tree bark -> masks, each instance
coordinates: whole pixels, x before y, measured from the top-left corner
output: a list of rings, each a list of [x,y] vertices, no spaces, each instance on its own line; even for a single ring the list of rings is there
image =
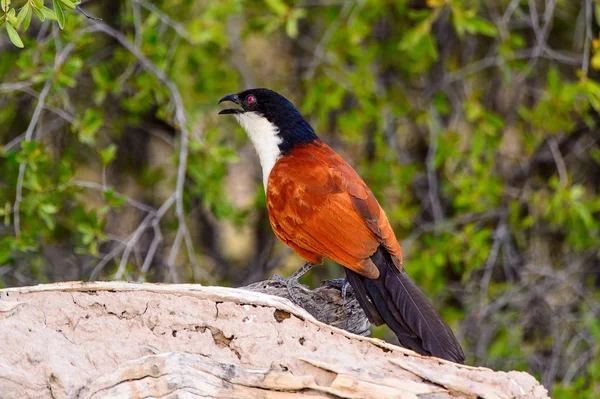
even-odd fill
[[[86,283],[72,282],[0,290],[0,397],[5,398],[248,398],[486,398],[548,398],[546,391],[530,374],[522,372],[496,372],[489,369],[458,365],[439,359],[425,357],[377,339],[360,336],[323,323],[285,299],[248,290],[192,285],[170,285],[105,282]]]

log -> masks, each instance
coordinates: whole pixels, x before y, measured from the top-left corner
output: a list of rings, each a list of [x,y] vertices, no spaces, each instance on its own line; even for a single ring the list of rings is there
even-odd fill
[[[181,284],[173,285],[102,282],[86,283],[72,282],[0,290],[0,397],[5,399],[20,398],[250,398],[408,398],[412,399],[475,398],[493,399],[524,398],[549,398],[546,391],[530,374],[515,371],[501,372],[456,364],[435,358],[429,358],[379,340],[354,334],[321,322],[286,299],[249,290]]]

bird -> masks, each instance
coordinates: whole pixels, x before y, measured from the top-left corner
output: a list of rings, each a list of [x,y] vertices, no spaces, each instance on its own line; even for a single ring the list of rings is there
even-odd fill
[[[218,103],[233,102],[237,107],[220,110],[220,115],[232,115],[246,132],[258,155],[261,166],[269,220],[276,237],[291,248],[306,261],[305,265],[290,277],[297,279],[315,265],[322,264],[324,257],[344,266],[346,277],[369,321],[375,325],[387,324],[396,335],[401,345],[423,355],[436,357],[458,363],[464,363],[465,357],[460,344],[450,328],[437,313],[426,297],[403,268],[401,248],[384,211],[367,185],[354,169],[338,154],[318,137],[313,128],[290,101],[277,92],[262,87],[223,96]]]

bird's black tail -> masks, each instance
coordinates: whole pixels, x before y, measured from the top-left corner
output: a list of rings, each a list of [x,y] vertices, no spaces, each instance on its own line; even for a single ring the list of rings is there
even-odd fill
[[[378,268],[381,275],[376,279],[369,279],[346,268],[347,279],[353,288],[355,294],[371,323],[376,325],[387,324],[394,332],[403,346],[424,355],[433,356],[459,363],[464,363],[464,355],[461,347],[453,333],[433,308],[425,296],[410,278],[404,270],[398,271],[389,254],[381,245],[371,259]]]

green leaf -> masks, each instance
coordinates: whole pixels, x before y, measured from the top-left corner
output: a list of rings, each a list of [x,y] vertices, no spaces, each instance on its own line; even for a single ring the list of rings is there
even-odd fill
[[[53,0],[54,11],[57,17],[57,20],[60,28],[63,29],[64,27],[65,21],[65,17],[64,12],[59,1],[60,0]]]
[[[17,19],[18,17],[17,27],[22,29],[24,33],[29,27],[31,19],[32,13],[32,8],[30,3],[28,1],[22,8],[19,13]]]
[[[76,4],[69,0],[60,0],[65,6],[73,10],[76,9]]]
[[[472,34],[479,33],[488,36],[492,37],[496,36],[498,32],[496,27],[491,23],[479,18],[474,17],[474,18],[467,20],[466,27],[467,31]]]
[[[115,209],[119,209],[125,202],[126,201],[126,197],[118,194],[111,188],[103,192],[103,195],[105,199],[110,206],[111,207]]]
[[[9,23],[6,24],[6,29],[8,33],[9,38],[13,44],[17,47],[21,48],[25,47],[22,41],[14,27]]]
[[[292,18],[288,18],[285,25],[286,33],[291,39],[296,38],[298,34],[298,26],[297,19]]]
[[[104,123],[102,114],[96,109],[87,109],[84,114],[82,120],[75,123],[74,127],[77,131],[79,139],[82,143],[90,145],[95,145],[95,138],[96,134],[103,124]]]
[[[1,4],[0,2],[3,11],[6,12],[7,12],[9,7],[11,3],[11,0],[1,0]]]
[[[10,9],[8,13],[6,15],[8,22],[14,26],[17,25],[18,21],[18,18],[16,17],[16,13],[15,9]]]
[[[471,100],[464,103],[465,115],[468,121],[473,122],[478,120],[482,118],[485,112],[484,108],[479,102],[475,100]]]
[[[43,6],[40,10],[46,19],[57,21],[57,17],[55,12],[49,8],[45,6]]]
[[[290,15],[287,19],[285,27],[286,29],[286,34],[291,38],[296,38],[298,34],[298,21],[306,16],[306,10],[302,9],[293,9]]]
[[[547,82],[549,91],[554,94],[557,95],[561,92],[560,86],[560,80],[559,76],[558,71],[556,68],[552,68],[548,71],[547,78]]]
[[[453,6],[452,21],[455,29],[460,38],[464,37],[465,32],[472,34],[481,34],[493,37],[497,35],[498,32],[496,27],[492,24],[484,20],[477,17],[475,9],[465,10]]]
[[[27,185],[25,186],[34,191],[39,192],[43,191],[43,189],[42,184],[41,184],[37,174],[33,173],[29,173],[26,178],[25,180],[26,184]]]
[[[56,222],[55,221],[49,214],[40,212],[39,215],[40,217],[44,222],[47,226],[49,230],[54,230],[56,226]]]
[[[95,84],[100,87],[105,88],[109,86],[112,82],[109,70],[108,69],[105,64],[102,64],[91,68],[91,73]]]
[[[44,213],[50,214],[54,214],[58,212],[58,208],[57,206],[52,204],[46,203],[47,204],[42,204],[40,207],[40,211],[42,211]]]
[[[40,21],[40,22],[44,22],[46,18],[44,14],[41,10],[41,8],[35,7],[33,9],[36,14],[38,17]]]
[[[115,159],[116,155],[116,150],[117,148],[115,144],[112,144],[100,151],[100,155],[102,162],[103,165],[106,166]]]
[[[283,16],[284,15],[288,12],[289,8],[283,1],[279,0],[265,0],[265,2],[269,8],[279,16]]]

